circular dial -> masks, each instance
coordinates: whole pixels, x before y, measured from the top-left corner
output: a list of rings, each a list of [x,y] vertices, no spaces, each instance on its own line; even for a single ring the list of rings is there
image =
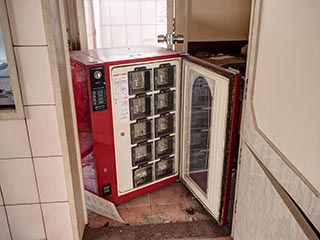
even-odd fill
[[[102,73],[100,71],[96,71],[94,72],[94,76],[96,79],[100,79],[102,77]]]

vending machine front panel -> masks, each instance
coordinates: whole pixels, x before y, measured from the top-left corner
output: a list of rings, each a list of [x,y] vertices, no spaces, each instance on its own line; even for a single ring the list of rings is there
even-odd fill
[[[110,69],[111,83],[111,93],[113,105],[113,113],[114,121],[113,126],[115,137],[115,164],[116,168],[118,196],[125,196],[148,186],[152,187],[159,182],[178,177],[179,151],[179,123],[175,122],[180,115],[180,102],[174,99],[180,99],[180,83],[175,79],[181,79],[180,72],[176,70],[181,68],[180,63],[181,59],[168,59],[164,60],[147,62],[137,62],[134,64],[123,64],[114,66]],[[128,82],[135,78],[132,74],[142,70],[151,73],[150,77],[139,77],[141,86],[147,85],[140,81],[148,81],[151,90],[134,94],[128,89]],[[155,146],[159,151],[159,146],[158,141],[163,138],[171,138],[175,140],[168,142],[167,150],[163,149],[160,154],[156,153]],[[156,87],[155,77],[162,80],[162,83],[167,82],[166,86]],[[163,158],[170,158],[170,161],[164,161]],[[162,167],[160,172],[159,166]]]

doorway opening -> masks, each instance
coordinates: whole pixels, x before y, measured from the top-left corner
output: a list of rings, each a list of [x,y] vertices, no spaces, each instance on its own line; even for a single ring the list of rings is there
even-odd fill
[[[208,6],[212,6],[212,1],[207,1],[201,6],[194,1],[189,1],[188,7],[189,13],[182,16],[188,19],[187,39],[186,44],[188,49],[188,53],[198,58],[217,65],[245,76],[245,56],[240,54],[240,49],[247,44],[247,40],[249,24],[250,6],[250,1],[244,1],[247,8],[245,10],[241,7],[242,15],[247,15],[242,22],[246,29],[241,32],[237,38],[234,38],[234,29],[230,28],[230,36],[223,36],[217,37],[203,35],[198,30],[202,28],[202,31],[206,32],[207,23],[211,23],[212,19],[204,17],[208,11]],[[128,202],[118,205],[119,211],[127,221],[132,221],[132,225],[159,224],[165,224],[169,222],[197,222],[214,221],[208,213],[184,186],[179,182],[156,191],[141,196]],[[144,25],[134,26],[127,25],[129,17],[127,15],[121,20],[116,18],[110,11],[117,7],[113,6],[114,1],[105,1],[108,8],[100,8],[91,1],[85,1],[85,5],[87,5],[86,18],[92,20],[87,20],[88,45],[92,47],[113,47],[145,44],[153,44],[157,34],[163,34],[166,29],[167,20],[163,26],[158,28],[157,23],[155,24],[156,28],[148,33],[153,38],[145,38],[151,41],[149,41],[133,36],[136,34],[143,36]],[[237,164],[237,151],[238,147],[236,144],[233,151],[235,152],[232,164],[231,181],[230,200],[227,225],[231,231],[233,204]],[[89,211],[89,227],[93,228],[97,227],[102,228],[108,225],[110,227],[124,227],[110,220],[104,219]],[[206,181],[208,181],[208,177],[203,177],[202,172],[206,173],[206,171],[198,171],[198,166],[194,165],[191,170],[193,179],[199,183],[200,188],[206,189]],[[220,25],[227,29],[231,24],[225,17],[232,9],[219,1],[214,1],[224,12]],[[137,1],[140,7],[140,12],[143,4],[149,4],[149,8],[152,4],[158,5],[157,1]],[[204,154],[202,170],[207,168],[207,160],[210,154]],[[128,7],[133,1],[118,1],[125,5],[126,13],[130,12]],[[124,21],[122,25],[112,25],[112,19],[119,21]],[[165,207],[169,209],[174,207],[176,210],[173,215],[167,214],[174,212],[171,210],[160,210]],[[177,202],[179,207],[170,204],[170,201]],[[107,25],[102,25],[101,21],[109,21]],[[138,208],[141,206],[145,209],[140,212]],[[97,25],[101,30],[99,34],[97,31]],[[203,14],[198,13],[202,7]],[[141,12],[140,24],[143,18]],[[240,141],[238,134],[236,142]],[[170,18],[168,13],[165,18]],[[98,18],[100,23],[96,23]],[[239,109],[241,113],[241,103]],[[200,23],[196,21],[205,21]],[[148,26],[149,31],[152,28]],[[165,199],[161,198],[166,195]],[[161,29],[160,33],[157,29]],[[175,196],[176,192],[179,196]],[[207,140],[210,139],[207,135]],[[225,21],[224,25],[222,19]],[[159,202],[163,201],[160,205]]]

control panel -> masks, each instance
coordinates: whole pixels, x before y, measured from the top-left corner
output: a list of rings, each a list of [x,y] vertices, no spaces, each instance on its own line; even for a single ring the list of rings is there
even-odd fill
[[[107,101],[106,88],[105,71],[103,66],[98,66],[96,67],[91,67],[89,70],[90,77],[91,91],[92,108],[93,112],[101,111],[107,109]]]

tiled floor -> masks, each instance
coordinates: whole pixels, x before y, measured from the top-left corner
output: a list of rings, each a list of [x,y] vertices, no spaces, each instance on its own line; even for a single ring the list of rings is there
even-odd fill
[[[185,187],[182,183],[176,183],[169,186],[134,199],[128,202],[118,205],[118,210],[123,219],[131,226],[137,225],[154,224],[176,222],[184,222],[205,221],[212,220],[212,218]],[[124,224],[119,223],[89,211],[88,215],[90,228],[99,228],[106,225],[110,227],[113,226],[124,226]]]
[[[134,199],[130,201],[117,206],[119,212],[122,217],[128,224],[119,223],[91,212],[88,213],[89,223],[84,234],[83,240],[91,240],[95,239],[104,240],[117,240],[121,239],[132,240],[152,240],[170,239],[189,240],[193,239],[212,240],[233,240],[229,237],[228,229],[224,227],[219,226],[202,206],[198,202],[186,188],[182,183],[176,183],[169,186]]]

